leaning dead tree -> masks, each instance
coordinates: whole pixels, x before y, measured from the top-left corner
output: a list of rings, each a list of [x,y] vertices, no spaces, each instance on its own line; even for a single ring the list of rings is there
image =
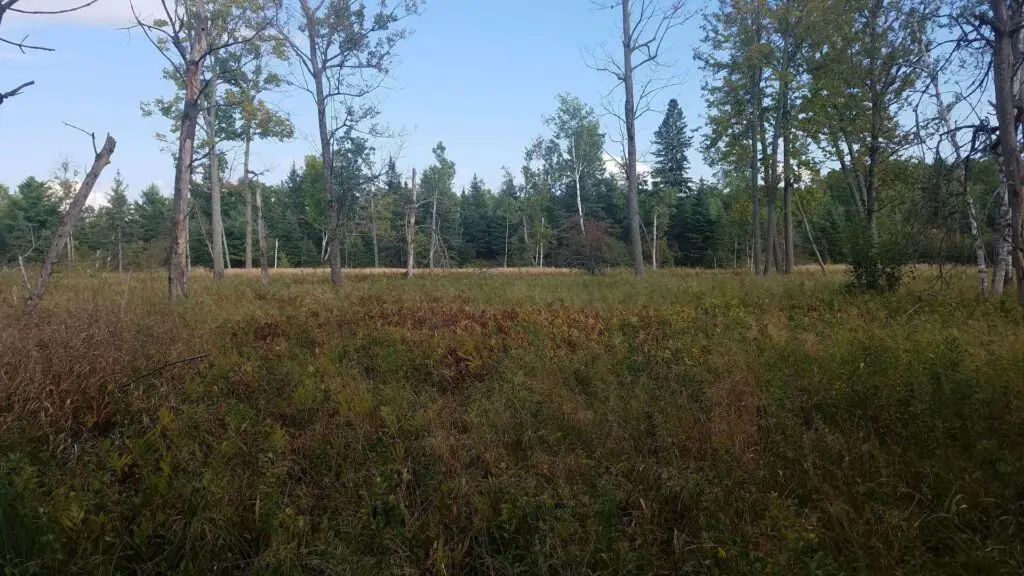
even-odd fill
[[[54,10],[21,8],[17,7],[22,0],[0,0],[0,25],[8,14],[35,15],[56,15],[74,12],[88,7],[94,4],[99,0],[90,0],[69,8]],[[53,52],[52,48],[26,43],[27,36],[18,41],[12,40],[0,35],[0,44],[5,44],[19,49],[23,54],[29,51],[38,51]],[[24,89],[33,86],[35,81],[26,81],[11,89],[0,91],[0,105],[10,98],[21,94]]]
[[[103,170],[109,163],[116,146],[116,140],[108,134],[102,147],[97,149],[94,133],[87,133],[92,139],[95,157],[91,168],[68,205],[57,231],[53,238],[34,287],[30,282],[22,259],[19,255],[19,263],[24,284],[25,310],[30,313],[37,307],[44,297],[55,264],[62,250],[67,243],[90,194]]]
[[[620,11],[622,20],[621,39],[622,55],[620,59],[607,51],[593,57],[590,65],[593,69],[611,74],[624,91],[623,115],[614,114],[624,126],[626,135],[626,159],[625,166],[630,229],[631,258],[636,276],[642,278],[645,274],[640,226],[636,123],[638,119],[651,110],[650,99],[670,83],[650,71],[664,66],[662,50],[671,31],[685,23],[694,13],[686,9],[686,0],[595,0],[595,6]],[[634,80],[645,68],[649,69],[640,80],[638,94]]]

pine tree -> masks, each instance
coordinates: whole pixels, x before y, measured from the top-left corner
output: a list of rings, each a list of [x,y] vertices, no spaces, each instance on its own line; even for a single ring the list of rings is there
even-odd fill
[[[114,177],[112,187],[107,196],[107,206],[104,211],[110,236],[110,252],[117,255],[118,272],[123,272],[124,264],[124,245],[132,240],[129,237],[128,228],[131,215],[131,208],[126,194],[127,188],[119,170]]]
[[[692,144],[692,138],[688,131],[685,118],[677,100],[671,98],[664,118],[654,135],[652,155],[656,158],[652,172],[657,187],[674,189],[679,193],[688,194],[691,189],[691,182],[688,175],[689,163],[687,154]]]

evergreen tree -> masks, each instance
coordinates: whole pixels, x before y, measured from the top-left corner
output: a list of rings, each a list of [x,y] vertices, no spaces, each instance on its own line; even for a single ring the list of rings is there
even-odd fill
[[[16,262],[19,255],[28,254],[27,261],[41,261],[60,220],[60,200],[51,191],[47,183],[30,176],[18,185],[17,191],[7,203],[6,216],[0,225],[4,230],[3,234],[7,240],[9,253],[5,255],[6,259]]]
[[[712,267],[719,234],[719,226],[711,212],[709,199],[714,187],[702,179],[698,182],[692,195],[682,198],[670,232],[670,243],[674,250],[677,264],[692,267]]]
[[[692,137],[688,132],[685,118],[677,100],[673,98],[669,102],[664,119],[654,134],[652,155],[656,158],[652,171],[656,187],[671,188],[681,194],[689,193],[692,186],[688,173],[689,167],[688,152],[692,144]]]
[[[142,191],[140,200],[135,203],[133,210],[137,219],[139,231],[139,239],[143,242],[150,242],[158,240],[166,240],[170,233],[170,215],[169,210],[170,206],[169,199],[163,195],[156,184],[151,184]]]
[[[468,193],[464,194],[460,214],[460,218],[462,229],[462,259],[463,263],[475,260],[493,260],[495,256],[489,236],[494,233],[493,212],[493,196],[490,190],[486,188],[482,179],[474,175],[471,181]],[[504,219],[500,225],[504,226]]]
[[[108,249],[110,254],[115,255],[119,273],[123,270],[125,245],[133,240],[129,231],[131,214],[131,207],[126,195],[127,187],[119,170],[115,174],[111,189],[107,196],[107,205],[102,211],[108,242]]]

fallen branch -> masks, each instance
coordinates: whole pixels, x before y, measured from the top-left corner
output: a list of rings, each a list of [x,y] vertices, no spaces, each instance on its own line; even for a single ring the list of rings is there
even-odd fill
[[[166,363],[128,382],[125,386],[130,386],[169,367],[180,364],[202,359],[211,356],[210,352],[198,355],[180,359]]]

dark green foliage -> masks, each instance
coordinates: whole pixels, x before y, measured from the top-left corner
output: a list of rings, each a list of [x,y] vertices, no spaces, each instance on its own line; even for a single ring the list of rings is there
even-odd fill
[[[652,154],[655,158],[652,175],[658,186],[673,189],[682,194],[689,193],[692,184],[689,175],[689,167],[688,152],[692,144],[692,138],[688,131],[685,118],[677,100],[673,98],[669,102],[663,121],[654,134]]]
[[[718,246],[718,223],[712,215],[710,203],[710,185],[701,180],[693,194],[679,199],[670,231],[670,244],[673,248],[678,265],[693,267],[712,267],[715,263],[715,251]]]
[[[846,231],[846,248],[849,261],[849,272],[852,288],[869,292],[894,292],[900,287],[904,279],[904,270],[910,262],[909,239],[887,235],[877,240],[869,228],[861,222],[855,221],[848,225]]]
[[[17,188],[16,192],[5,201],[4,218],[0,223],[6,243],[6,251],[2,256],[2,260],[16,263],[19,255],[25,255],[28,262],[41,262],[60,221],[60,206],[59,201],[46,183],[29,176]]]
[[[481,179],[474,175],[468,191],[464,192],[460,200],[459,220],[461,225],[460,262],[496,261],[498,257],[492,238],[504,238],[505,219],[501,218],[500,223],[496,219],[494,196]]]

